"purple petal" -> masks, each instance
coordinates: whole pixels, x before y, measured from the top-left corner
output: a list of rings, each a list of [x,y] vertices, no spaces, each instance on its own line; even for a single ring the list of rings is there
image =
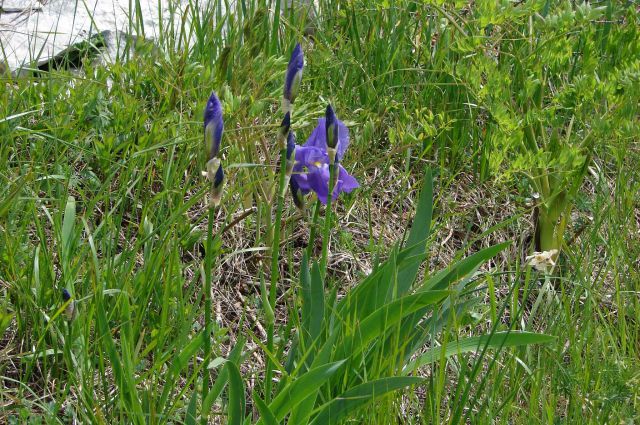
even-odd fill
[[[354,177],[350,175],[342,165],[339,165],[339,169],[338,182],[337,186],[341,192],[349,193],[355,189],[359,187],[359,183]]]
[[[291,180],[295,180],[298,187],[302,190],[304,194],[306,194],[312,190],[308,182],[308,174],[306,173],[295,173],[291,175]]]
[[[224,127],[223,120],[222,109],[221,104],[215,92],[213,92],[210,97],[205,108],[204,115],[204,128],[206,149],[209,156],[208,158],[211,159],[218,155],[219,151]]]
[[[309,187],[315,192],[318,198],[323,204],[327,204],[328,188],[328,170],[325,175],[325,173],[321,171],[316,171],[307,173]]]
[[[295,158],[296,164],[294,167],[294,171],[302,171],[305,167],[310,168],[314,166],[318,166],[320,164],[328,164],[329,159],[327,153],[323,150],[315,147],[309,146],[303,146],[301,147],[297,146],[295,150]]]
[[[352,176],[339,164],[339,172],[337,180],[332,193],[332,199],[335,200],[337,199],[339,194],[343,192],[348,194],[360,186],[356,179]]]
[[[311,191],[315,192],[322,203],[326,204],[328,195],[329,171],[328,162],[329,160],[327,152],[317,147],[309,146],[296,147],[295,151],[295,157],[294,174],[290,177],[296,180],[296,184],[305,194]],[[360,185],[356,179],[347,172],[342,165],[338,165],[338,173],[332,196],[336,199],[341,192],[349,193]]]

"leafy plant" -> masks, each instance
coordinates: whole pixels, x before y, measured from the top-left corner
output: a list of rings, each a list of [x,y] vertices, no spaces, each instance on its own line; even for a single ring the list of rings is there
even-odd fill
[[[289,312],[296,331],[286,362],[278,366],[281,376],[273,401],[269,403],[259,402],[262,419],[258,423],[276,423],[288,418],[288,423],[333,423],[356,412],[364,405],[390,392],[421,384],[424,379],[411,376],[419,367],[461,353],[515,345],[550,342],[553,338],[545,335],[525,332],[509,332],[462,339],[455,342],[439,344],[438,337],[441,332],[481,300],[474,294],[480,280],[474,277],[479,266],[505,248],[508,244],[492,246],[422,279],[417,279],[419,269],[427,256],[432,217],[432,192],[431,177],[428,173],[413,224],[405,244],[397,244],[391,251],[388,259],[377,265],[374,271],[351,288],[339,300],[336,290],[325,291],[325,281],[318,262],[310,264],[305,252],[300,277],[298,309]],[[277,355],[275,351],[266,353],[271,360]],[[419,353],[426,347],[431,347],[423,354]]]
[[[626,25],[613,30],[612,22],[637,21],[637,11],[616,7],[612,1],[596,6],[586,2],[579,4],[561,2],[552,9],[548,3],[525,2],[514,7],[504,4],[491,11],[481,7],[475,10],[473,23],[488,34],[487,40],[470,39],[475,42],[461,47],[470,54],[469,67],[462,68],[460,74],[470,81],[474,96],[489,112],[484,138],[492,153],[488,160],[493,170],[499,175],[499,166],[506,161],[508,172],[523,173],[529,181],[536,201],[536,233],[534,251],[558,253],[562,248],[577,194],[592,164],[593,157],[604,139],[621,142],[638,130],[637,117],[638,90],[631,87],[629,78],[637,80],[640,52],[637,43],[626,44],[623,40],[638,40],[637,25]],[[510,162],[501,151],[505,150],[514,154]]]

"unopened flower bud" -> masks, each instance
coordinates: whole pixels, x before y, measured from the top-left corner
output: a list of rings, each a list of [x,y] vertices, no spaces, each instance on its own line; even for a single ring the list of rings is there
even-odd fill
[[[304,194],[300,188],[298,184],[296,179],[293,178],[289,180],[289,184],[294,203],[298,209],[303,210],[305,209]]]
[[[207,156],[209,160],[217,156],[218,156],[224,127],[222,115],[222,108],[219,100],[214,91],[211,95],[207,103],[204,114],[204,137]]]
[[[339,138],[339,134],[338,133],[339,129],[336,116],[331,106],[332,105],[327,105],[325,116],[325,123],[326,137],[328,150],[327,150],[330,157],[331,163],[335,163],[336,154],[336,150]],[[333,149],[333,153],[331,152]]]
[[[298,94],[301,82],[304,63],[304,59],[303,52],[299,43],[295,47],[292,53],[288,66],[285,81],[283,97],[283,111],[286,113],[291,112],[293,104]]]
[[[281,149],[285,149],[286,145],[290,131],[290,114],[291,113],[287,112],[279,128],[278,137],[278,144]]]
[[[295,136],[293,132],[289,132],[287,139],[286,154],[286,175],[291,176],[294,164],[295,164],[295,155],[296,143]]]
[[[77,316],[77,312],[75,300],[72,299],[71,295],[67,289],[63,287],[62,291],[62,295],[63,301],[67,304],[64,311],[65,316],[68,321],[72,321]]]
[[[223,168],[219,158],[214,158],[208,162],[207,165],[206,177],[211,183],[211,194],[210,207],[218,207],[220,204],[222,196],[225,178]]]

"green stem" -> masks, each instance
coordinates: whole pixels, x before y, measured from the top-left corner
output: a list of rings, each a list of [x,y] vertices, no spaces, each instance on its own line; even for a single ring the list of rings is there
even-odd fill
[[[321,208],[321,202],[317,199],[313,215],[311,227],[310,234],[307,246],[307,259],[311,259],[313,253],[313,249],[315,242],[319,217],[319,212]]]
[[[275,311],[277,289],[277,285],[279,278],[279,254],[280,236],[286,179],[286,147],[280,153],[281,157],[279,175],[279,182],[276,194],[277,200],[276,218],[273,230],[273,235],[271,253],[271,275],[269,293],[269,302],[272,311]],[[268,404],[271,398],[272,380],[272,367],[270,357],[267,362],[267,368],[265,374],[265,400]],[[270,352],[273,353],[274,324],[272,319],[267,325],[267,347]]]
[[[555,233],[556,222],[551,218],[547,212],[545,212],[541,209],[538,219],[539,232],[540,244],[540,250],[544,252],[554,249],[558,249]]]
[[[214,237],[213,232],[213,223],[215,219],[215,208],[210,206],[209,211],[208,224],[207,243],[205,255],[205,340],[204,349],[205,353],[204,360],[206,364],[210,359],[212,348],[211,340],[212,328],[212,319],[211,315],[212,307],[212,298],[211,293],[213,258]],[[203,402],[207,395],[209,388],[209,369],[205,366],[203,369],[202,396]]]
[[[322,254],[320,270],[327,274],[328,260],[328,249],[331,229],[332,213],[332,195],[335,177],[335,164],[329,164],[330,175],[325,217],[325,221],[322,244]]]

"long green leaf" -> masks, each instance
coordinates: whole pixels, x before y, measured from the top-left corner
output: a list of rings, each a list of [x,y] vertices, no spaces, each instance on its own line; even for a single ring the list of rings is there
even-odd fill
[[[416,377],[387,377],[362,384],[352,388],[334,399],[330,402],[322,407],[317,415],[311,423],[313,425],[334,424],[357,409],[370,402],[390,392],[410,386],[420,384],[425,379]]]
[[[197,402],[199,395],[198,391],[194,390],[190,399],[187,409],[185,420],[185,425],[196,425],[196,418]]]
[[[206,418],[210,414],[213,404],[224,389],[229,380],[227,367],[223,367],[204,400],[201,408],[202,410],[201,415]],[[240,336],[234,347],[230,353],[227,362],[232,362],[236,364],[239,364],[246,340],[244,336]]]
[[[278,422],[274,414],[271,410],[266,404],[257,394],[257,392],[254,392],[253,397],[254,402],[259,411],[260,417],[260,421],[257,423],[263,423],[266,425],[278,425]]]
[[[430,349],[413,361],[407,364],[403,371],[408,374],[420,367],[434,362],[441,358],[441,356],[450,357],[454,355],[483,350],[485,347],[493,349],[523,345],[548,343],[554,341],[555,337],[549,335],[536,333],[515,331],[513,332],[499,332],[492,335],[485,335],[473,337],[469,337],[458,341],[449,341],[445,347],[435,347]]]
[[[306,338],[310,333],[309,327],[310,327],[312,311],[311,278],[306,251],[304,251],[300,267],[300,279],[302,303],[301,312],[301,321],[304,337]]]
[[[409,295],[386,305],[380,308],[363,320],[361,324],[357,327],[354,336],[346,340],[342,347],[343,351],[336,350],[336,352],[344,354],[345,356],[354,354],[366,349],[367,345],[373,340],[382,336],[391,327],[395,326],[405,317],[423,308],[434,304],[450,295],[450,291],[426,291]]]
[[[396,267],[395,259],[397,255],[397,247],[393,247],[395,248],[390,252],[389,257],[374,273],[363,280],[354,288],[339,302],[335,313],[341,318],[345,319],[350,316],[357,320],[357,318],[364,318],[377,308],[381,307],[385,302],[387,296],[390,280],[395,279]]]
[[[241,425],[244,419],[245,403],[245,398],[244,385],[238,368],[233,362],[227,362],[225,366],[229,377],[229,396],[228,419],[228,425]]]
[[[408,249],[411,256],[426,256],[426,242],[429,236],[431,226],[433,207],[433,188],[431,170],[428,168],[424,180],[424,186],[420,195],[416,212],[408,239],[405,245]],[[409,290],[415,281],[421,262],[415,262],[398,271],[398,294],[404,294]]]
[[[484,249],[460,261],[449,267],[442,270],[425,282],[422,287],[428,290],[442,289],[447,288],[449,284],[463,278],[481,264],[496,255],[510,245],[510,242],[504,242]]]
[[[346,362],[343,360],[337,362],[326,364],[308,371],[293,381],[273,400],[269,407],[278,420],[282,420],[286,415],[289,412],[306,398],[318,392],[321,386]]]

